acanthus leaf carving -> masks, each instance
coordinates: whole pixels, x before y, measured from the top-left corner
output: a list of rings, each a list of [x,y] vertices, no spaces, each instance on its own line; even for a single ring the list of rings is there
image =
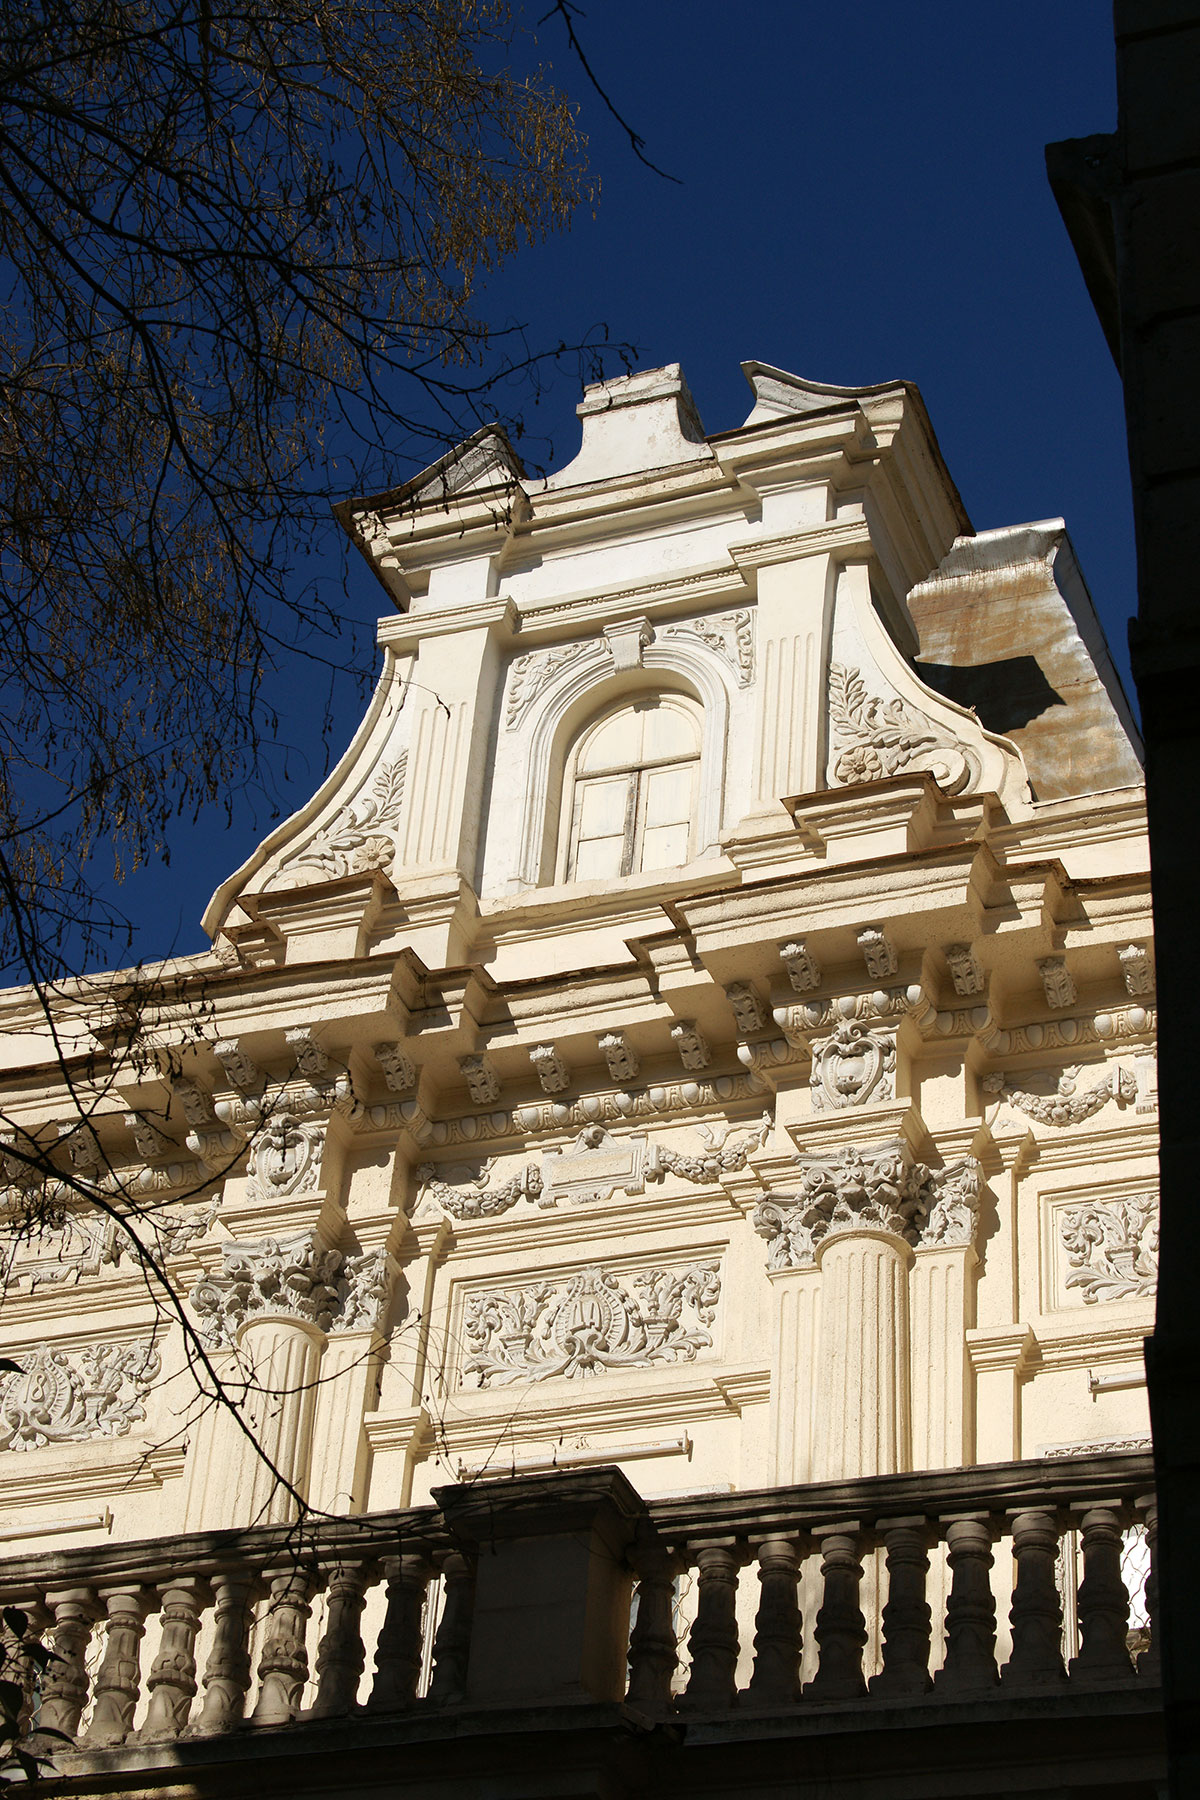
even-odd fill
[[[1047,1003],[1052,1008],[1062,1008],[1075,1004],[1077,997],[1076,984],[1067,966],[1065,957],[1058,955],[1040,959],[1037,965]]]
[[[221,1244],[221,1267],[198,1282],[189,1295],[189,1302],[201,1322],[201,1329],[214,1341],[231,1341],[243,1324],[257,1316],[293,1318],[329,1331],[339,1312],[342,1299],[337,1283],[344,1259],[340,1251],[322,1248],[308,1233],[285,1239],[270,1237],[247,1244],[228,1242]]]
[[[914,1160],[904,1144],[895,1142],[863,1151],[848,1145],[831,1158],[800,1158],[797,1192],[760,1201],[751,1218],[755,1231],[768,1242],[768,1267],[775,1270],[812,1264],[821,1241],[836,1234],[866,1230],[883,1230],[913,1245],[965,1246],[973,1241],[982,1189],[981,1170],[975,1158],[966,1158],[940,1171]]]
[[[124,1124],[132,1135],[139,1155],[149,1163],[178,1154],[178,1146],[150,1121],[134,1111],[124,1114]]]
[[[800,993],[813,991],[821,985],[822,973],[819,963],[808,949],[804,938],[782,942],[779,946],[780,957],[785,966],[793,990]]]
[[[242,1048],[236,1039],[224,1039],[213,1044],[214,1053],[232,1085],[243,1093],[256,1093],[264,1086],[265,1078],[258,1066]]]
[[[530,1048],[529,1055],[543,1091],[549,1094],[555,1094],[565,1091],[570,1085],[570,1071],[566,1063],[553,1044],[541,1044]]]
[[[878,927],[865,927],[857,933],[857,943],[864,957],[868,973],[874,979],[888,979],[898,972],[899,962],[898,955],[892,942],[883,929]]]
[[[326,1079],[330,1060],[328,1054],[315,1038],[310,1028],[301,1027],[285,1031],[285,1043],[294,1060],[297,1071],[309,1081],[319,1082]]]
[[[1149,950],[1145,944],[1131,944],[1118,950],[1118,956],[1126,989],[1130,996],[1136,998],[1150,995],[1154,990],[1154,975]]]
[[[944,952],[956,994],[962,997],[970,997],[983,993],[985,985],[984,972],[971,946],[966,943],[947,944]]]
[[[745,1035],[753,1035],[763,1030],[767,1023],[766,1012],[755,989],[748,982],[736,982],[726,986],[725,992],[733,1011],[739,1032]]]
[[[373,1054],[384,1074],[386,1084],[392,1092],[407,1093],[416,1087],[417,1071],[411,1059],[400,1043],[393,1041],[379,1042],[373,1046]]]
[[[707,1067],[711,1060],[711,1051],[707,1040],[694,1021],[680,1020],[670,1028],[670,1035],[677,1049],[685,1070],[700,1071]]]
[[[735,671],[739,687],[746,687],[753,681],[755,664],[753,616],[747,608],[734,611],[700,616],[693,619],[676,621],[662,628],[660,636],[695,636],[722,657]]]
[[[637,1054],[620,1031],[612,1031],[598,1037],[598,1045],[606,1060],[610,1075],[614,1081],[625,1084],[636,1080],[640,1065]]]
[[[1158,1208],[1155,1196],[1145,1195],[1063,1209],[1058,1218],[1059,1233],[1072,1271],[1064,1278],[1066,1287],[1081,1289],[1084,1303],[1091,1304],[1131,1297],[1150,1297],[1156,1290],[1158,1267]]]
[[[146,1416],[145,1396],[160,1370],[161,1357],[151,1339],[122,1344],[92,1344],[78,1350],[55,1349],[45,1342],[38,1346],[23,1369],[0,1377],[0,1448],[18,1451],[38,1449],[49,1445],[125,1435]]]
[[[472,1054],[459,1058],[459,1067],[466,1081],[472,1100],[478,1105],[492,1105],[500,1098],[501,1086],[495,1071],[487,1057],[482,1054]]]
[[[464,1334],[469,1352],[463,1377],[474,1376],[479,1387],[539,1382],[557,1377],[586,1379],[616,1369],[694,1361],[698,1351],[713,1346],[709,1327],[715,1319],[722,1289],[719,1264],[705,1263],[676,1268],[652,1268],[624,1276],[602,1266],[586,1268],[569,1277],[470,1295],[464,1317]]]
[[[379,870],[386,875],[390,871],[396,854],[396,839],[404,798],[407,752],[403,750],[395,759],[380,766],[367,794],[344,806],[297,854],[287,856],[272,880],[275,887],[299,887]]]
[[[505,729],[515,729],[526,710],[560,670],[577,659],[586,651],[596,651],[596,643],[583,640],[573,640],[563,644],[531,650],[516,657],[511,665],[505,716]]]
[[[1090,1088],[1080,1092],[1078,1087],[1083,1066],[1075,1065],[1061,1071],[1053,1094],[1038,1094],[1015,1087],[1003,1073],[993,1073],[983,1079],[984,1090],[1028,1116],[1048,1125],[1065,1127],[1082,1122],[1096,1113],[1113,1097],[1123,1104],[1139,1098],[1137,1078],[1122,1066],[1113,1066]]]
[[[391,1266],[385,1247],[381,1247],[343,1258],[338,1283],[339,1308],[330,1328],[335,1332],[378,1330],[382,1328],[390,1292]]]
[[[836,785],[849,786],[875,781],[911,770],[927,770],[949,794],[968,792],[979,777],[979,763],[973,752],[933,725],[931,719],[909,708],[897,694],[890,699],[870,694],[860,670],[831,661],[829,675],[829,713],[831,728],[831,779]]]

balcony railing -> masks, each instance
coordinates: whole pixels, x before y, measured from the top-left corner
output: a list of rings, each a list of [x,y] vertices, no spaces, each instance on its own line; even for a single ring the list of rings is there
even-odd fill
[[[138,1767],[203,1755],[205,1744],[286,1727],[292,1740],[340,1720],[443,1719],[468,1709],[608,1702],[650,1726],[778,1714],[802,1721],[849,1708],[861,1716],[985,1706],[1018,1696],[1154,1695],[1158,1676],[1153,1633],[1155,1508],[1149,1457],[1122,1455],[1018,1463],[782,1489],[644,1502],[616,1468],[517,1478],[438,1489],[436,1506],[297,1525],[68,1550],[9,1561],[0,1598],[23,1611],[54,1657],[40,1673],[26,1641],[22,1665],[27,1743],[69,1777],[138,1751]],[[1149,1577],[1137,1601],[1150,1617],[1133,1636],[1124,1567],[1132,1530],[1141,1531]]]

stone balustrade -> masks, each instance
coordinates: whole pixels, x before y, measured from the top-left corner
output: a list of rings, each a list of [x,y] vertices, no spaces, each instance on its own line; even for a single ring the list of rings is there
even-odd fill
[[[1140,1528],[1150,1570],[1145,1602],[1153,1613],[1155,1510],[1149,1457],[1115,1454],[645,1502],[616,1468],[517,1478],[437,1489],[435,1507],[16,1558],[5,1567],[0,1600],[21,1609],[55,1657],[40,1677],[25,1649],[27,1742],[77,1773],[137,1746],[140,1766],[228,1735],[288,1727],[299,1736],[352,1716],[363,1723],[408,1714],[434,1719],[463,1709],[609,1703],[649,1721],[707,1722],[768,1709],[777,1713],[982,1705],[1004,1697],[1154,1689],[1158,1672],[1152,1635],[1131,1646],[1123,1560],[1131,1528]]]

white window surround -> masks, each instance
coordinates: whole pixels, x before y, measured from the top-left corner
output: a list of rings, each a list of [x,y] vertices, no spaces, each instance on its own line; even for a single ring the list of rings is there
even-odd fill
[[[623,697],[654,691],[676,691],[701,703],[702,739],[691,860],[717,855],[722,825],[733,670],[707,646],[679,637],[656,641],[645,648],[639,668],[614,673],[608,647],[603,638],[570,665],[536,698],[520,732],[527,748],[521,777],[522,809],[519,858],[512,886],[526,889],[553,883],[557,862],[563,771],[568,750],[589,719],[617,706]]]

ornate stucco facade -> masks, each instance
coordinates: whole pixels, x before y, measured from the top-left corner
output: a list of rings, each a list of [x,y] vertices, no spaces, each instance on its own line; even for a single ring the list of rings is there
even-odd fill
[[[22,1557],[9,1585],[60,1647],[35,1717],[81,1739],[75,1791],[155,1791],[203,1740],[249,1723],[311,1733],[290,1755],[333,1757],[324,1792],[358,1793],[337,1721],[382,1717],[410,1748],[413,1791],[440,1795],[454,1707],[566,1707],[558,1754],[593,1755],[576,1709],[585,1699],[620,1734],[703,1713],[733,1762],[705,1764],[715,1794],[748,1791],[732,1719],[783,1706],[777,1737],[846,1728],[846,1700],[928,1699],[924,1793],[981,1793],[1014,1748],[1001,1707],[963,1777],[937,1733],[992,1691],[1043,1693],[1047,1758],[1062,1784],[1154,1780],[1153,1502],[1142,1356],[1157,1276],[1155,976],[1138,740],[1060,520],[973,534],[914,388],[827,388],[748,363],[754,408],[739,428],[707,437],[676,366],[589,388],[577,460],[535,481],[489,429],[397,491],[344,505],[340,515],[388,594],[380,684],[353,743],[322,788],[217,889],[205,916],[212,952],[59,996],[57,1059],[34,995],[3,997],[9,1145],[55,1147],[43,1231],[13,1243],[1,1324],[0,1531]],[[541,1766],[536,1745],[477,1725],[486,1768]],[[9,1154],[11,1216],[27,1215],[35,1187]],[[673,1748],[652,1787],[700,1792]],[[124,1217],[169,1278],[148,1280]],[[570,1792],[642,1792],[609,1773]],[[234,1410],[197,1397],[219,1375]]]
[[[254,1371],[284,1398],[258,1408],[274,1463],[316,1508],[340,1513],[407,1504],[468,1476],[618,1461],[644,1493],[750,1487],[986,1462],[1147,1437],[1140,1359],[1156,1273],[1154,993],[1143,808],[1134,732],[1060,524],[973,535],[912,388],[824,389],[752,363],[753,410],[741,428],[705,438],[677,368],[630,376],[587,391],[579,458],[546,481],[527,480],[498,434],[486,431],[407,487],[342,510],[395,608],[380,624],[384,672],[359,734],[322,789],[219,888],[205,916],[214,951],[161,971],[153,1027],[95,1071],[119,1027],[94,986],[62,1010],[95,1095],[79,1128],[28,995],[8,996],[9,1124],[41,1139],[62,1130],[64,1170],[153,1209],[145,1227],[220,1369]],[[23,1534],[189,1530],[285,1516],[293,1504],[220,1409],[192,1416],[182,1338],[114,1225],[64,1194],[62,1223],[15,1251],[3,1313],[5,1347],[28,1371],[5,1378],[0,1516]]]

